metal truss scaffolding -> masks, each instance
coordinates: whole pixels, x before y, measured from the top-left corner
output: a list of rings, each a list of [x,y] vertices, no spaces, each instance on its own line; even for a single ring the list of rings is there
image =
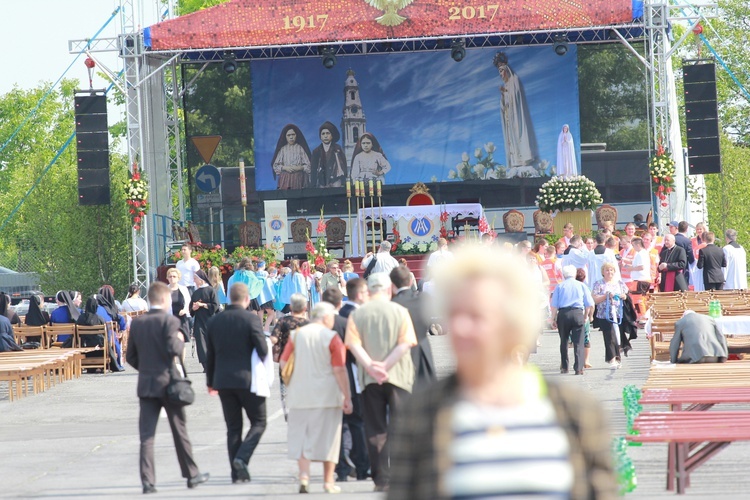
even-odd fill
[[[700,20],[718,16],[718,4],[680,5],[677,0],[646,0],[643,18],[628,24],[583,29],[485,34],[481,35],[311,44],[295,46],[233,47],[177,51],[145,51],[141,30],[144,0],[120,0],[122,8],[122,32],[114,42],[110,39],[97,40],[89,52],[118,49],[124,65],[124,75],[121,82],[108,72],[111,78],[126,95],[128,154],[131,165],[138,164],[150,188],[150,212],[140,231],[132,231],[134,281],[145,288],[156,275],[156,267],[164,255],[164,249],[155,244],[154,216],[159,215],[185,221],[185,205],[182,168],[183,148],[179,118],[180,98],[194,82],[181,82],[180,64],[202,64],[201,72],[209,63],[220,63],[227,52],[232,52],[238,60],[296,57],[320,57],[322,48],[333,48],[337,55],[449,50],[453,39],[462,39],[466,48],[535,45],[551,45],[562,36],[570,44],[605,43],[623,43],[647,68],[650,97],[649,110],[653,143],[659,141],[673,152],[676,160],[682,160],[674,81],[670,57],[687,38],[687,34],[674,44],[670,41],[672,24],[685,22],[690,28]],[[174,11],[175,0],[153,0],[160,19],[171,17]],[[658,206],[657,219],[664,223],[676,212],[672,206]],[[645,58],[632,46],[631,41],[645,41],[647,46]],[[82,41],[71,41],[72,50]]]

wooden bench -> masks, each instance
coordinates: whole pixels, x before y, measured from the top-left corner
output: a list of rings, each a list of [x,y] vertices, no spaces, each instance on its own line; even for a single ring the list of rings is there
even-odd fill
[[[667,491],[673,491],[676,484],[677,494],[683,494],[689,485],[691,473],[734,441],[750,441],[750,411],[676,411],[674,412],[645,412],[636,417],[633,428],[640,434],[626,436],[631,441],[644,443],[651,442],[666,442],[669,447],[667,470]]]
[[[78,349],[59,349],[54,351],[46,350],[20,351],[0,353],[0,381],[8,382],[10,402],[20,398],[32,392],[36,394],[65,381],[81,375],[81,362],[84,356],[83,352]]]

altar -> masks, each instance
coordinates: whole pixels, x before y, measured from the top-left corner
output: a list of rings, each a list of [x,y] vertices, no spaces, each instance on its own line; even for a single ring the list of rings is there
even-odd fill
[[[484,213],[480,203],[465,203],[459,204],[405,206],[389,206],[359,209],[356,220],[351,232],[352,256],[362,256],[373,249],[372,234],[367,241],[363,241],[368,235],[365,224],[367,220],[376,220],[381,219],[387,222],[389,228],[396,227],[400,234],[402,243],[411,243],[417,245],[421,243],[429,244],[438,241],[441,225],[440,214],[447,213],[449,218],[460,217],[466,217],[481,218]],[[450,220],[446,222],[446,226],[450,231]],[[375,240],[376,244],[380,244],[380,239],[376,236]]]

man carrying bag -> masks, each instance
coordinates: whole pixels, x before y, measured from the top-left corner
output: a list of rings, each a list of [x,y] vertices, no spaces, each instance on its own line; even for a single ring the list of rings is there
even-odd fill
[[[165,284],[158,282],[151,284],[147,295],[151,306],[149,313],[134,319],[131,326],[126,359],[139,373],[137,392],[140,403],[139,431],[140,435],[140,471],[144,494],[155,493],[154,437],[161,409],[165,409],[173,435],[178,459],[183,477],[187,479],[187,488],[193,488],[209,479],[209,474],[200,472],[192,456],[192,446],[187,432],[184,409],[185,402],[180,403],[170,400],[167,395],[167,387],[174,383],[173,379],[179,375],[184,376],[175,365],[175,359],[182,357],[184,346],[184,333],[180,331],[180,321],[166,311],[171,311],[171,292]]]

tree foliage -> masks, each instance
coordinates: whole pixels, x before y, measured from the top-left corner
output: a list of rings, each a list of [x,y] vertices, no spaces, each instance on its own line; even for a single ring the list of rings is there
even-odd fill
[[[610,44],[584,45],[578,47],[581,143],[606,143],[608,151],[637,150],[649,149],[648,111],[646,77],[645,69],[641,62],[622,45],[618,43]],[[642,43],[634,46],[642,52]]]
[[[178,0],[178,15],[183,15],[191,13],[200,10],[218,5],[224,3],[228,2],[230,0]]]
[[[46,174],[40,183],[24,202],[0,234],[0,265],[23,271],[38,272],[44,293],[53,294],[60,289],[71,289],[91,293],[104,283],[111,283],[119,294],[124,292],[130,280],[130,232],[123,187],[127,173],[127,162],[121,154],[111,154],[111,184],[112,202],[110,206],[82,207],[78,205],[76,151],[74,141]],[[4,222],[74,130],[73,94],[78,82],[66,79],[42,105],[34,118],[23,127],[18,135],[0,155],[2,166],[0,170],[0,216]],[[0,97],[0,137],[5,141],[35,106],[48,87],[44,86],[29,90],[15,89]]]

